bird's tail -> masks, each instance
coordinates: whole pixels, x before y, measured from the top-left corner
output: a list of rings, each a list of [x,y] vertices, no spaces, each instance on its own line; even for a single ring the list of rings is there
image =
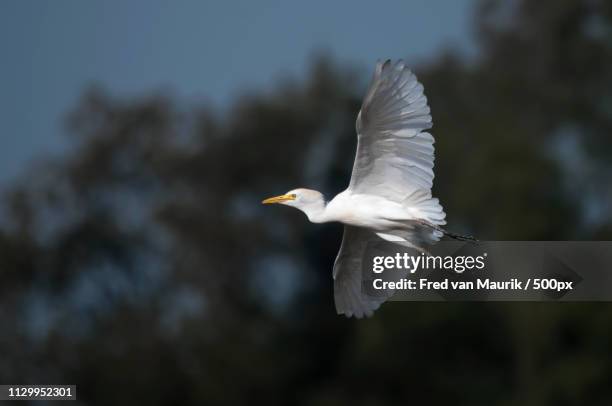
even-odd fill
[[[421,220],[417,220],[411,219],[407,221],[409,236],[400,235],[411,242],[416,239],[421,242],[430,243],[438,241],[444,236],[460,241],[465,241],[476,242],[478,240],[472,236],[459,234],[448,231],[442,227],[446,224],[446,215],[438,199],[432,197],[430,190],[422,189],[416,189],[406,196],[402,202],[403,206],[409,210]],[[421,227],[415,227],[415,223],[421,225]],[[407,233],[404,229],[402,232]]]
[[[409,211],[417,210],[417,213],[412,213],[418,217],[425,219],[429,223],[438,227],[446,224],[445,217],[446,215],[437,198],[433,198],[430,190],[420,189],[413,190],[413,192],[406,196],[402,203]]]

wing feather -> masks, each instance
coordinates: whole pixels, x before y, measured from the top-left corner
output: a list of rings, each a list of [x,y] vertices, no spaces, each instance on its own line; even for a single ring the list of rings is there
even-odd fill
[[[423,131],[432,127],[430,111],[422,86],[414,75],[401,60],[393,64],[388,60],[378,64],[357,119],[358,146],[349,188],[353,193],[374,194],[399,202],[418,189],[431,190],[434,176],[434,137]]]
[[[362,318],[371,316],[376,309],[391,296],[393,292],[379,297],[370,296],[364,293],[362,288],[363,284],[362,269],[363,254],[369,241],[376,238],[375,234],[366,229],[350,226],[345,226],[342,243],[334,265],[333,275],[334,279],[334,296],[337,313],[350,317]]]
[[[357,150],[350,183],[348,189],[351,193],[377,195],[402,204],[408,209],[416,210],[426,220],[436,226],[445,224],[445,214],[438,200],[431,196],[434,173],[434,137],[426,131],[432,126],[430,111],[422,86],[414,75],[401,60],[393,64],[389,60],[377,64],[373,78],[368,89],[356,122],[358,141]],[[377,296],[366,295],[363,291],[362,262],[368,241],[378,238],[421,250],[423,246],[438,240],[441,236],[440,232],[423,226],[417,220],[406,223],[406,229],[375,234],[369,230],[346,225],[341,246],[334,265],[334,294],[337,313],[359,318],[370,315],[392,295],[393,291]]]

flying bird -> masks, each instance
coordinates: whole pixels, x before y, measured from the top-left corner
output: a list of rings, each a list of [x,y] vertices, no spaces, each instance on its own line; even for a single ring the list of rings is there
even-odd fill
[[[344,224],[343,238],[333,269],[335,306],[338,313],[359,318],[371,315],[391,294],[374,297],[362,293],[362,256],[368,242],[373,237],[422,251],[425,244],[436,242],[444,235],[459,238],[463,237],[445,231],[442,226],[446,224],[444,210],[437,198],[432,197],[431,191],[434,175],[434,137],[425,131],[433,126],[430,111],[422,85],[401,60],[394,63],[388,60],[378,63],[356,120],[357,148],[349,187],[328,202],[319,191],[301,188],[292,190],[282,195],[262,200],[264,204],[282,204],[300,209],[312,223],[339,222]]]

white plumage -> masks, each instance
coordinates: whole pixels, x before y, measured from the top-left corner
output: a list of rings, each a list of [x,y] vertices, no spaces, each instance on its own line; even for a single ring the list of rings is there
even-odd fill
[[[295,189],[283,195],[264,200],[264,203],[279,203],[297,208],[304,212],[310,221],[316,223],[336,221],[344,224],[344,236],[333,270],[335,303],[338,314],[358,317],[369,316],[390,296],[372,297],[362,293],[362,257],[368,241],[377,237],[403,245],[420,249],[424,244],[438,240],[444,232],[440,227],[445,224],[445,214],[438,200],[431,196],[434,173],[434,137],[426,131],[433,125],[423,86],[401,60],[393,64],[388,60],[378,63],[356,121],[358,144],[349,187],[326,203],[322,193],[307,189]]]

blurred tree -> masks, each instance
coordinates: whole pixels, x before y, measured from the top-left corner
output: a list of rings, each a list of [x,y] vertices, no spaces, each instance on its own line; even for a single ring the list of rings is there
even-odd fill
[[[160,94],[132,101],[117,100],[98,88],[88,90],[68,120],[74,148],[63,160],[38,165],[4,198],[6,218],[0,230],[2,357],[0,383],[76,383],[82,404],[244,404],[258,400],[273,404],[404,404],[408,402],[476,404],[610,404],[612,397],[608,384],[612,368],[608,355],[612,331],[610,306],[598,304],[484,304],[408,303],[385,305],[373,319],[357,321],[334,316],[330,273],[342,229],[336,225],[312,227],[295,211],[267,210],[258,204],[262,197],[298,186],[316,187],[333,195],[348,183],[355,146],[354,121],[367,78],[318,56],[305,83],[284,82],[270,96],[246,95],[225,115],[204,107],[182,112],[171,98]],[[432,106],[438,159],[435,191],[446,207],[451,230],[471,232],[482,239],[532,239],[611,238],[610,205],[611,112],[612,6],[605,1],[551,0],[543,1],[481,1],[476,17],[481,54],[468,62],[449,51],[417,71]]]

